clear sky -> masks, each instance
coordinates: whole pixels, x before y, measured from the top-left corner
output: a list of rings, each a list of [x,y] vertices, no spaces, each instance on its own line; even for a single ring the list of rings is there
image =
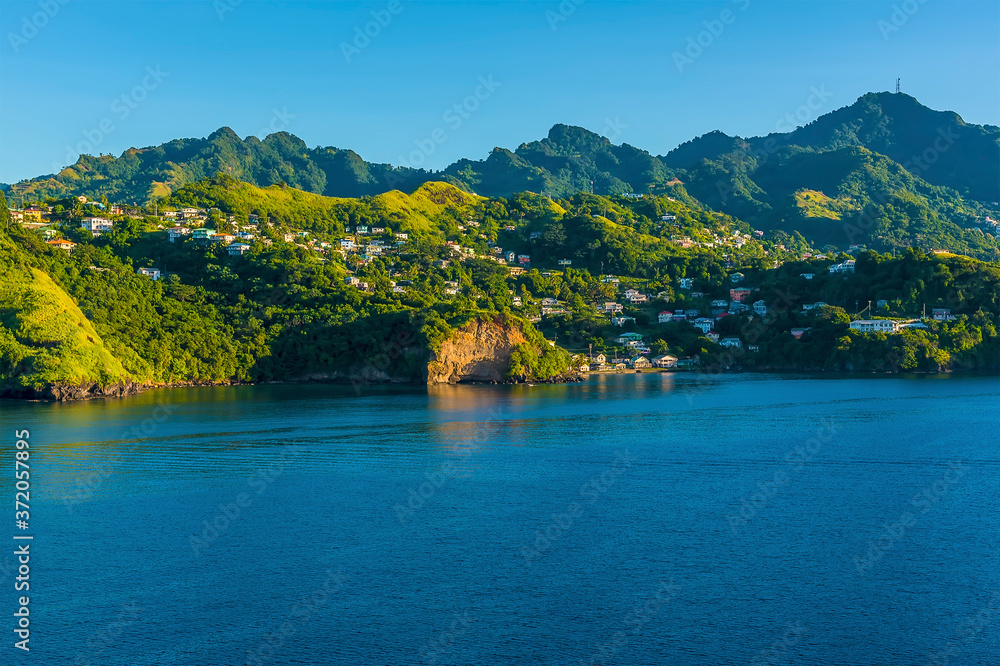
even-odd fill
[[[128,1],[82,0],[0,0],[0,182],[10,182],[50,172],[75,161],[77,152],[112,153],[184,137],[203,137],[226,125],[243,137],[287,129],[311,146],[328,145],[354,149],[371,162],[409,163],[419,144],[422,166],[438,169],[461,157],[484,158],[494,146],[512,147],[543,137],[555,122],[579,125],[659,155],[713,128],[748,137],[773,131],[790,112],[804,122],[850,103],[866,92],[892,89],[900,76],[904,90],[932,108],[955,110],[969,122],[1000,124],[1000,3],[995,0],[752,0],[635,2],[603,0],[477,2],[404,0],[357,3],[346,0],[277,3],[251,0]]]

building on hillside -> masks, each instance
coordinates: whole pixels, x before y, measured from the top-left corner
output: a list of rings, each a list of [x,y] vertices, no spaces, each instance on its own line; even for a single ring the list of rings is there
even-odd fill
[[[633,317],[623,316],[615,316],[617,317],[612,317],[611,322],[614,325],[619,327],[623,326],[626,322],[635,322],[635,319]]]
[[[852,321],[849,325],[851,329],[864,333],[874,333],[878,332],[888,334],[895,334],[899,329],[899,323],[893,320],[885,319],[877,319],[873,320],[860,320]]]
[[[77,243],[64,239],[55,239],[47,241],[47,244],[53,247],[67,251],[67,252],[71,254]]]
[[[738,284],[742,282],[745,278],[744,274],[738,272],[731,274],[730,279],[731,283]]]
[[[766,315],[767,311],[767,306],[765,301],[762,299],[753,303],[753,309],[755,313],[762,316]]]
[[[638,333],[632,332],[621,334],[616,340],[618,344],[624,344],[631,341],[643,341],[643,335]]]
[[[663,311],[658,314],[658,323],[670,323],[673,319],[673,312],[667,311]]]
[[[197,228],[192,231],[192,239],[200,241],[210,241],[215,234],[215,229],[204,228]]]
[[[834,274],[855,273],[855,260],[850,259],[841,263],[832,265],[829,268],[829,273]]]
[[[740,338],[730,337],[720,339],[719,344],[726,348],[732,348],[743,349],[743,343]]]
[[[810,326],[805,328],[791,328],[790,333],[796,340],[800,340],[805,333],[812,329]]]
[[[148,277],[154,281],[158,280],[161,276],[160,270],[156,268],[146,267],[142,267],[137,270],[137,274],[139,274]]]
[[[730,289],[730,298],[732,301],[741,302],[749,296],[752,292],[751,288],[745,287],[739,287]]]
[[[607,361],[606,355],[599,353],[591,358],[591,363],[596,365],[601,366],[605,365]]]
[[[250,245],[245,243],[234,242],[227,246],[228,254],[231,256],[241,256],[252,248]]]
[[[932,318],[937,321],[950,321],[955,319],[955,315],[952,315],[951,309],[947,308],[932,308]]]
[[[697,328],[699,328],[702,332],[707,334],[713,327],[715,322],[714,319],[710,318],[699,317],[693,321],[693,325]]]
[[[812,303],[805,303],[802,305],[802,309],[805,313],[813,310],[817,310],[828,305],[827,303],[820,301]]]
[[[681,278],[679,281],[680,289],[692,289],[694,280],[693,278]]]
[[[562,259],[558,260],[558,265],[563,267],[567,267],[572,265],[572,260],[566,259]]]
[[[168,238],[171,243],[175,242],[179,238],[183,238],[183,237],[191,234],[191,230],[189,228],[182,226],[176,226],[168,229]]]
[[[801,273],[800,276],[807,280],[811,280],[815,277],[815,273],[809,272],[805,272],[807,273]]]
[[[108,219],[99,217],[85,217],[81,223],[81,227],[89,231],[95,238],[106,232],[111,231],[113,227],[112,221]]]
[[[623,311],[623,307],[621,304],[614,302],[605,302],[602,307],[603,311],[607,313],[620,313]]]

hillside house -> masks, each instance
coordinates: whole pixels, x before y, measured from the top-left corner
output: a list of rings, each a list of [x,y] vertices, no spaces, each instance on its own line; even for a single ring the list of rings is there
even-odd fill
[[[149,278],[154,281],[159,280],[161,276],[160,270],[156,268],[146,267],[142,267],[137,270],[137,274],[145,276]]]
[[[697,328],[703,331],[702,332],[707,334],[713,327],[715,323],[715,319],[709,318],[700,317],[694,320],[693,325]]]
[[[53,247],[64,250],[71,254],[76,245],[77,244],[73,242],[65,239],[57,239],[53,240],[47,241],[47,244]]]
[[[663,311],[658,314],[658,323],[670,323],[673,319],[673,312],[667,311]]]
[[[611,318],[611,323],[615,326],[621,327],[628,322],[633,322],[636,320],[632,317],[624,316],[617,316]]]
[[[744,274],[740,273],[741,272],[736,272],[730,276],[730,281],[734,284],[738,284],[742,282],[745,278]]]
[[[741,302],[749,296],[752,292],[751,288],[743,287],[739,287],[730,289],[730,300],[732,301]]]
[[[679,281],[680,289],[691,289],[693,286],[694,278],[681,278]]]
[[[567,267],[572,265],[572,260],[566,259],[561,259],[559,260],[558,261],[558,265],[563,267]]]
[[[209,241],[215,234],[215,230],[207,228],[200,228],[192,230],[192,237],[194,240],[205,241]]]
[[[228,254],[231,256],[241,256],[252,248],[249,244],[237,242],[232,242],[227,248]]]
[[[937,321],[950,321],[955,319],[955,316],[951,314],[951,309],[947,308],[932,308],[932,318]]]
[[[807,280],[811,280],[815,277],[815,273],[809,272],[800,274],[800,277],[802,277]]]
[[[830,274],[838,274],[855,273],[855,260],[850,259],[838,264],[830,265],[829,270]]]
[[[726,348],[730,348],[743,349],[743,343],[740,338],[731,337],[727,337],[720,340],[719,344]]]
[[[767,306],[765,301],[762,299],[753,303],[753,309],[755,313],[762,316],[766,315],[767,311]]]
[[[805,333],[812,329],[810,326],[805,328],[791,328],[790,333],[796,340],[800,340]]]
[[[168,238],[171,243],[175,242],[177,239],[182,238],[191,234],[192,233],[190,229],[186,227],[180,226],[176,226],[168,229]]]
[[[875,320],[860,320],[852,321],[849,325],[851,329],[864,333],[874,333],[878,332],[888,334],[892,334],[897,333],[900,327],[899,322],[887,319],[879,319]]]
[[[112,221],[108,219],[99,217],[85,217],[81,223],[81,227],[91,233],[95,238],[106,232],[111,231],[113,227]]]

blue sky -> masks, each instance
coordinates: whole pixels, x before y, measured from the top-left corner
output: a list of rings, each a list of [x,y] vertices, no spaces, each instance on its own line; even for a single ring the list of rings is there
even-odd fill
[[[969,122],[1000,124],[1000,4],[994,0],[755,0],[627,2],[595,0],[476,2],[403,0],[357,3],[345,0],[275,3],[246,0],[131,1],[79,0],[1,1],[0,6],[0,182],[12,182],[52,171],[75,160],[77,152],[113,153],[183,137],[203,137],[225,125],[243,136],[285,129],[309,144],[353,148],[369,161],[415,164],[438,169],[461,157],[484,158],[494,146],[513,147],[543,137],[555,122],[579,125],[657,154],[713,129],[746,136],[773,132],[790,112],[806,120],[849,104],[866,92],[892,89],[901,76],[904,90],[932,108],[956,110]]]

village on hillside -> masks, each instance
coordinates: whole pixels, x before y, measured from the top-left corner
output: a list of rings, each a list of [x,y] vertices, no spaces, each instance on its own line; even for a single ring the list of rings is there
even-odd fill
[[[341,263],[347,273],[343,284],[366,293],[373,289],[362,273],[364,268],[377,259],[387,260],[408,251],[410,234],[391,230],[390,226],[356,225],[340,237],[321,237],[303,230],[274,233],[273,224],[251,213],[241,220],[216,208],[205,209],[190,207],[159,211],[77,197],[85,212],[79,221],[60,219],[51,206],[32,206],[10,209],[11,218],[24,228],[41,234],[51,246],[71,254],[78,244],[65,237],[66,224],[76,225],[94,239],[108,233],[125,219],[153,220],[165,243],[188,244],[193,248],[217,247],[230,257],[240,257],[255,249],[285,243],[313,252],[320,261]],[[566,347],[576,355],[574,363],[580,372],[608,372],[685,369],[699,365],[699,356],[680,357],[653,348],[648,326],[686,322],[705,339],[735,353],[734,359],[760,351],[757,345],[741,336],[719,333],[719,323],[727,317],[744,314],[766,320],[771,307],[764,299],[756,297],[757,287],[748,283],[745,274],[733,269],[724,285],[702,284],[694,277],[680,277],[670,291],[647,292],[641,288],[642,280],[627,276],[603,275],[599,278],[615,297],[590,303],[595,314],[609,324],[602,349]],[[850,328],[862,334],[894,335],[908,328],[927,328],[926,321],[951,321],[954,317],[950,308],[938,307],[910,316],[895,311],[889,299],[880,299],[860,309],[851,317]],[[509,279],[524,276],[533,270],[531,255],[506,250],[493,242],[487,242],[487,254],[457,240],[440,240],[448,258],[435,259],[433,266],[444,269],[451,263],[483,258],[506,268]],[[566,302],[554,295],[537,297],[509,288],[511,309],[536,324],[568,312]],[[730,237],[706,229],[706,237],[672,236],[670,240],[682,248],[739,248],[763,232],[733,232]],[[855,260],[841,255],[839,260],[822,253],[802,252],[797,260],[816,262],[833,277],[854,274]],[[561,259],[539,271],[544,278],[572,269],[572,259]],[[157,281],[170,274],[156,266],[139,266],[136,273]],[[455,297],[463,287],[456,280],[445,281],[440,298]],[[393,294],[406,294],[413,282],[402,278],[389,281]],[[795,305],[803,313],[817,312],[828,304],[818,301]],[[790,329],[791,339],[800,340],[812,329],[808,326]],[[480,225],[471,218],[458,228],[461,233]],[[797,277],[808,282],[816,277],[817,272],[802,272]],[[1000,234],[1000,224],[987,217],[984,223]],[[865,250],[863,244],[851,245],[848,255]],[[663,215],[662,222],[671,224],[676,216]],[[505,232],[517,232],[517,226],[507,225]],[[539,234],[533,231],[526,240],[533,241]],[[724,254],[727,268],[734,263]],[[645,325],[646,334],[634,330]]]

